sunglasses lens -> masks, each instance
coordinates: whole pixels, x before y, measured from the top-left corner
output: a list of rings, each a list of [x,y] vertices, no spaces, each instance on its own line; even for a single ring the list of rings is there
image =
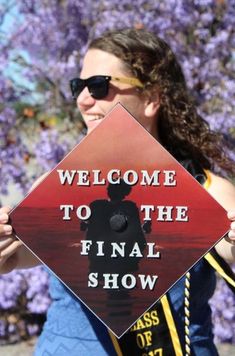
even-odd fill
[[[96,99],[102,99],[106,97],[108,93],[109,83],[109,79],[106,77],[99,76],[95,76],[89,79],[88,80],[88,89],[92,97]]]
[[[70,80],[70,86],[72,94],[72,96],[74,99],[78,99],[77,98],[83,90],[85,88],[85,84],[84,81],[78,78],[73,78],[75,79]]]

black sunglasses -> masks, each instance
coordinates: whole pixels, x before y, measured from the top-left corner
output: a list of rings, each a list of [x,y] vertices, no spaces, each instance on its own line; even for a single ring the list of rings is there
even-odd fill
[[[143,88],[143,84],[136,78],[122,78],[110,76],[99,75],[95,75],[86,79],[75,78],[71,80],[70,81],[70,86],[72,94],[73,99],[76,100],[85,87],[88,87],[89,92],[92,97],[96,99],[101,99],[105,98],[108,94],[109,88],[109,82],[112,81],[117,81],[122,83],[126,83],[137,87]]]

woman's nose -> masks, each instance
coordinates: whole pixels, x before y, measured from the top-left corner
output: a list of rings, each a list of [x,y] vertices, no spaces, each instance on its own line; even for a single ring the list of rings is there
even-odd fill
[[[82,107],[93,106],[95,102],[95,100],[91,95],[87,87],[85,87],[81,93],[79,95],[77,99],[77,103],[78,107]]]

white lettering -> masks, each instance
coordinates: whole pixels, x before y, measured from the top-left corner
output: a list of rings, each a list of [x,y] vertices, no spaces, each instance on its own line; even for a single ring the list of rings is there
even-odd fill
[[[173,170],[171,171],[165,170],[163,171],[165,176],[164,182],[164,186],[176,186],[176,180],[174,178],[176,174],[177,173]]]
[[[76,213],[77,217],[81,220],[86,220],[90,218],[91,214],[91,210],[89,206],[85,205],[82,205],[77,208]]]
[[[118,289],[118,285],[117,280],[119,275],[117,274],[103,274],[104,280],[104,284],[103,289]]]
[[[144,217],[144,221],[149,221],[151,220],[150,211],[154,211],[155,209],[153,205],[141,205],[141,213],[143,210],[145,215]]]
[[[154,254],[155,243],[153,243],[149,242],[148,245],[148,253],[147,258],[160,258],[161,256],[159,251],[158,251]]]
[[[138,275],[140,279],[142,289],[146,289],[147,285],[150,290],[154,290],[153,289],[158,278],[158,276],[156,275]]]
[[[188,207],[184,206],[178,206],[176,207],[177,211],[177,215],[175,220],[178,221],[188,221],[187,210],[188,212]]]
[[[92,244],[92,240],[81,240],[81,246],[82,246],[80,254],[83,255],[88,255],[88,253]]]
[[[64,170],[66,171],[58,169],[57,172],[59,173],[59,177],[61,185],[63,185],[67,182],[70,186],[73,182],[74,178],[77,171],[75,170]]]
[[[119,274],[115,274],[105,273],[102,275],[104,280],[103,287],[103,289],[118,289],[122,287],[126,289],[132,289],[136,287],[138,280],[140,283],[140,288],[144,290],[148,288],[149,290],[153,290],[155,287],[158,277],[157,275],[144,275],[140,274],[136,277],[132,274],[126,274],[122,276],[121,280],[118,280]],[[97,287],[100,279],[100,277],[98,273],[90,273],[88,276],[88,286],[91,287]],[[120,286],[118,282],[120,282]]]
[[[173,206],[157,206],[158,212],[157,222],[158,221],[173,221],[172,216],[172,214]]]
[[[60,205],[60,210],[64,210],[64,213],[63,220],[71,220],[71,218],[70,213],[72,209],[73,211],[73,205]]]
[[[93,170],[94,175],[94,179],[93,184],[96,185],[105,185],[105,181],[104,177],[101,181],[100,179],[99,181],[100,177],[101,170]]]
[[[89,175],[89,171],[82,170],[78,170],[77,173],[78,174],[78,178],[77,185],[82,186],[89,186],[90,184],[89,179],[88,181]]]
[[[112,248],[112,253],[110,257],[112,258],[113,257],[117,257],[119,256],[115,253],[118,252],[119,255],[123,257],[125,256],[125,247],[126,243],[124,242],[117,243],[113,242],[111,242]]]
[[[149,175],[148,171],[144,170],[141,170],[142,176],[142,182],[141,180],[140,185],[147,185],[158,186],[160,185],[159,180],[159,178],[160,170],[154,170],[151,177]]]
[[[58,169],[57,172],[59,176],[60,182],[63,186],[66,182],[68,185],[72,185],[75,177],[77,174],[77,185],[81,186],[98,185],[105,185],[107,182],[113,184],[120,184],[121,177],[123,177],[124,182],[129,185],[135,185],[140,179],[140,185],[144,186],[148,185],[155,186],[160,186],[161,175],[163,175],[163,186],[176,186],[176,171],[172,170],[153,170],[151,173],[146,170],[141,170],[140,175],[134,170],[127,170],[123,172],[119,169],[112,169],[106,173],[106,177],[101,177],[101,170],[95,169],[90,171],[86,170],[66,170]]]
[[[113,169],[109,171],[107,175],[107,179],[109,183],[114,184],[120,184],[120,170],[116,169]],[[116,174],[116,178],[115,176],[113,180],[113,177],[115,173]],[[118,176],[118,180],[117,178]]]
[[[93,287],[93,288],[98,286],[98,273],[90,273],[88,276],[88,287]]]
[[[142,254],[139,246],[137,242],[136,241],[131,252],[129,255],[129,257],[143,257],[143,254]]]
[[[138,176],[137,172],[133,171],[134,170],[129,170],[124,173],[123,178],[124,182],[129,185],[135,185],[138,181]],[[132,180],[131,178],[130,176],[132,176]]]
[[[127,274],[123,276],[121,282],[123,287],[127,289],[133,289],[136,285],[136,279],[134,275],[130,274]],[[128,282],[129,279],[129,284]]]
[[[96,255],[99,256],[104,256],[105,255],[103,251],[103,249],[104,241],[97,241],[98,249],[98,251]]]

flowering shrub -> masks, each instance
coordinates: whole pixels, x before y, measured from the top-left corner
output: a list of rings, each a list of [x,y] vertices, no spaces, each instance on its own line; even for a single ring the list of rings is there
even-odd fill
[[[31,336],[39,333],[45,319],[45,314],[50,303],[50,299],[48,291],[48,273],[40,266],[28,270],[14,271],[6,275],[2,275],[0,279],[0,308],[1,312],[0,317],[0,344],[8,342],[15,342],[22,339],[26,339]]]
[[[214,329],[215,341],[217,343],[222,342],[231,343],[235,344],[235,332],[234,334],[235,326],[235,316],[234,318],[235,302],[234,293],[229,289],[224,280],[218,278],[216,291],[210,301],[210,305],[212,310],[212,316]],[[233,269],[235,272],[235,265],[233,265]]]

